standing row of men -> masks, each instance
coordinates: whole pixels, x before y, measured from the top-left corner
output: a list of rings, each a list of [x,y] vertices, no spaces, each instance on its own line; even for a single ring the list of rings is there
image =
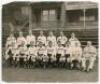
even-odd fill
[[[64,34],[63,32],[60,32],[60,36],[56,39],[56,38],[53,34],[53,32],[49,32],[49,34],[47,38],[44,36],[43,31],[40,31],[40,35],[36,38],[32,33],[32,31],[29,31],[29,34],[26,38],[24,37],[22,32],[19,32],[19,37],[15,38],[13,34],[10,35],[7,39],[6,46],[6,50],[5,59],[8,60],[8,59],[13,60],[14,64],[18,64],[23,65],[24,62],[24,65],[32,65],[37,64],[42,66],[42,64],[44,68],[45,67],[48,65],[53,65],[59,67],[61,64],[61,66],[65,66],[67,63],[67,66],[70,66],[71,70],[75,65],[78,69],[82,68],[83,71],[88,70],[86,71],[91,71],[89,70],[93,69],[94,63],[96,59],[97,53],[97,49],[93,46],[91,41],[88,41],[86,47],[83,49],[82,50],[81,44],[77,37],[76,37],[74,33],[71,34],[71,37],[68,41],[68,39]],[[87,66],[86,62],[87,60],[89,61],[89,65]],[[12,58],[12,59],[9,58],[13,57]]]
[[[47,38],[46,37],[43,33],[43,31],[40,31],[40,34],[37,38],[33,35],[31,29],[29,32],[29,35],[26,36],[26,38],[24,37],[22,32],[19,32],[19,37],[16,39],[13,34],[10,34],[9,38],[7,38],[7,42],[6,45],[7,47],[10,43],[11,45],[12,40],[17,46],[21,45],[21,42],[24,41],[25,43],[25,45],[30,45],[30,42],[33,41],[34,43],[34,45],[38,45],[39,42],[41,42],[46,46],[47,46],[49,41],[51,41],[55,47],[56,45],[57,47],[57,43],[59,40],[64,47],[65,43],[69,40],[68,39],[64,34],[63,32],[60,32],[60,35],[57,39],[56,36],[54,36],[53,32],[49,32],[49,34]],[[69,41],[71,44],[71,46],[75,46],[74,45],[76,41],[79,45],[80,47],[81,45],[80,41],[76,38],[76,37],[74,33],[71,34],[71,39],[70,37]]]

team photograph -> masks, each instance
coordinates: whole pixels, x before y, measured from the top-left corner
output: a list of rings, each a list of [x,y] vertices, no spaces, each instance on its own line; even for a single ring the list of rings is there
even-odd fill
[[[98,82],[98,58],[99,60],[98,53],[98,21],[98,3],[89,1],[77,2],[72,1],[60,2],[27,2],[29,1],[20,2],[16,1],[16,2],[7,3],[2,6],[2,59],[2,81],[11,83],[12,82],[23,82],[28,83],[33,82],[31,83],[38,82],[54,82],[54,83],[58,82],[62,82],[66,83],[71,82]]]

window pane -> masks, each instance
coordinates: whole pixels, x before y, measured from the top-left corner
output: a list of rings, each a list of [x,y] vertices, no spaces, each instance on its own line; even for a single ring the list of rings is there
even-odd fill
[[[49,13],[49,21],[56,21],[56,14],[55,10],[50,10]]]
[[[48,11],[43,11],[43,15],[42,13],[43,17],[42,20],[44,21],[48,21]]]
[[[22,14],[28,16],[29,15],[29,11],[30,11],[28,7],[22,7],[21,10],[22,10]]]
[[[51,15],[55,15],[55,10],[50,10],[49,13]]]
[[[43,15],[48,15],[48,11],[43,11]]]

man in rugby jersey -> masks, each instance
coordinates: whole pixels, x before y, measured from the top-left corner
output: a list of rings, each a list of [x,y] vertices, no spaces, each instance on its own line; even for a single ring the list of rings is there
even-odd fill
[[[19,51],[18,47],[14,47],[12,50],[13,56],[13,63],[14,67],[18,67],[18,65],[19,59],[18,61],[19,55]]]
[[[21,46],[21,45],[23,41],[25,46],[27,43],[25,37],[23,36],[23,32],[21,30],[19,33],[19,37],[17,37],[17,42],[16,42],[18,47]]]
[[[47,39],[47,46],[50,40],[53,44],[53,46],[56,46],[57,45],[56,41],[56,37],[54,35],[52,31],[50,31],[48,36]]]
[[[72,47],[75,46],[76,41],[80,47],[81,45],[81,44],[77,37],[76,37],[74,32],[73,34],[72,32],[71,37],[69,40],[70,44]]]
[[[70,67],[70,62],[71,50],[70,42],[66,42],[65,49],[65,60],[66,58],[65,63],[65,67],[69,69]]]
[[[37,39],[37,44],[38,46],[40,42],[42,42],[44,46],[45,44],[46,46],[46,37],[44,35],[43,31],[40,31],[40,34]]]
[[[32,42],[31,40],[30,45],[28,49],[28,58],[27,56],[28,62],[28,68],[34,68],[36,63],[37,52],[37,48],[36,48],[33,40]]]
[[[49,41],[47,48],[47,55],[49,59],[48,62],[48,66],[55,66],[56,64],[56,47],[54,46],[53,45],[52,41]]]
[[[60,35],[57,39],[57,43],[59,40],[64,47],[68,39],[67,38],[61,30]]]
[[[40,43],[39,41],[39,45],[37,49],[37,56],[38,54],[37,59],[38,64],[39,62],[40,67],[46,68],[48,60],[47,52],[46,48],[41,41]]]
[[[93,69],[96,58],[97,54],[97,50],[95,46],[93,46],[91,41],[88,41],[87,44],[84,49],[83,52],[82,65],[83,71],[87,71],[88,72],[92,70]],[[86,61],[87,62],[88,60],[89,64],[87,65]]]
[[[26,44],[25,46],[25,41],[22,41],[21,45],[19,47],[19,55],[17,59],[19,62],[19,66],[22,67],[26,67],[27,63],[27,58],[28,52]]]
[[[62,45],[60,41],[58,41],[58,45],[56,49],[56,57],[57,61],[56,59],[57,67],[62,66],[60,67],[64,67],[65,60],[64,51],[65,49]]]
[[[8,64],[8,65],[12,66],[13,64],[13,56],[15,55],[17,47],[15,44],[15,42],[12,42],[12,44],[9,44],[6,49],[5,54],[5,59]]]
[[[33,35],[32,30],[29,30],[29,35],[27,35],[26,39],[27,43],[27,47],[31,46],[30,45],[31,40],[34,44],[32,45],[35,45],[36,41],[36,37]]]
[[[15,38],[13,33],[11,33],[7,39],[5,47],[7,48],[10,44],[11,45],[13,44],[11,43],[16,44],[16,38]]]
[[[75,46],[72,47],[71,45],[71,57],[70,55],[71,68],[72,70],[75,66],[75,68],[80,69],[80,65],[82,58],[82,47],[80,46],[79,45],[76,41]]]

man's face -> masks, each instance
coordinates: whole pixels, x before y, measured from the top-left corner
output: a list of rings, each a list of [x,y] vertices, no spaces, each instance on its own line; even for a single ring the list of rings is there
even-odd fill
[[[63,36],[65,34],[62,32],[60,32],[60,35]]]
[[[75,33],[72,33],[71,36],[73,39],[75,37]]]
[[[32,40],[30,43],[30,46],[34,46],[34,42]]]
[[[90,41],[88,41],[87,44],[88,47],[92,45],[92,42]]]
[[[20,37],[24,35],[23,34],[22,32],[19,32],[19,35]]]
[[[43,31],[40,31],[40,35],[43,35]]]
[[[52,42],[49,42],[49,47],[52,47]]]
[[[15,36],[11,33],[10,36],[11,37]]]
[[[39,44],[39,47],[42,47],[43,45],[43,43],[41,41]]]
[[[53,36],[53,32],[49,32],[49,36]]]
[[[66,46],[70,46],[70,44],[71,43],[67,42]]]
[[[59,47],[62,46],[61,42],[58,42],[58,45]]]

